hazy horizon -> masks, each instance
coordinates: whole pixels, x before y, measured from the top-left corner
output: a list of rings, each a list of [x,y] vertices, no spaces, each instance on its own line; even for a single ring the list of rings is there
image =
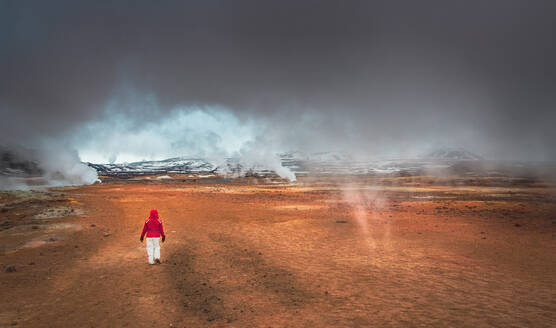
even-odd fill
[[[556,5],[553,1],[499,1],[452,2],[440,1],[289,1],[271,2],[249,1],[90,2],[60,1],[4,1],[0,3],[1,31],[0,69],[3,76],[0,83],[0,133],[3,143],[78,155],[85,161],[129,161],[133,159],[159,159],[180,156],[218,157],[241,156],[263,162],[274,153],[295,150],[309,152],[344,151],[362,158],[411,157],[439,147],[461,147],[494,160],[556,161],[556,109],[556,56],[555,27]]]

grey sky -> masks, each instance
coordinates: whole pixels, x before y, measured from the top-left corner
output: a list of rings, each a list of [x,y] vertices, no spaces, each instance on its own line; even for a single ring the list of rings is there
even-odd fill
[[[63,138],[69,134],[79,138],[75,131],[94,122],[104,122],[123,115],[129,120],[126,131],[142,130],[146,123],[163,122],[177,106],[219,106],[230,109],[242,122],[253,120],[268,127],[264,134],[279,142],[282,148],[314,150],[343,149],[353,152],[383,154],[412,153],[437,145],[462,146],[492,158],[555,160],[556,118],[556,1],[485,1],[121,1],[2,1],[0,5],[0,87],[1,139],[31,142],[42,137]]]

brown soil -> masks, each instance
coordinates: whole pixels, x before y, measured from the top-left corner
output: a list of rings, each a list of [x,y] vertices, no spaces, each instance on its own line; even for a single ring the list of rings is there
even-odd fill
[[[7,222],[0,233],[2,297],[0,301],[0,326],[41,327],[397,327],[405,326],[448,327],[554,327],[556,322],[556,202],[551,189],[541,185],[500,184],[433,184],[425,179],[399,180],[377,183],[305,179],[294,185],[237,183],[213,184],[166,181],[162,183],[118,182],[75,188],[58,189],[56,194],[24,195],[2,194],[2,222]],[[165,225],[167,240],[162,249],[162,265],[148,266],[144,246],[138,240],[145,217],[151,208],[158,208]]]

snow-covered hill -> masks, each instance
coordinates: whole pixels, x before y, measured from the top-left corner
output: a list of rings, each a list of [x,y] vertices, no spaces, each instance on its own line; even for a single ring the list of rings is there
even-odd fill
[[[118,164],[100,164],[86,163],[91,167],[95,168],[100,175],[117,176],[149,175],[158,174],[170,174],[174,173],[187,174],[212,175],[216,174],[227,175],[260,175],[265,176],[275,174],[270,168],[255,164],[247,165],[237,158],[228,158],[218,163],[202,159],[193,159],[181,157],[157,161],[146,161]],[[290,170],[298,176],[307,175],[338,175],[349,174],[353,175],[368,174],[403,173],[415,173],[423,167],[413,161],[355,161],[349,154],[338,152],[323,152],[310,154],[299,152],[287,152],[279,155],[279,161],[283,167]]]
[[[195,159],[179,157],[156,161],[143,161],[130,163],[114,164],[100,164],[86,163],[91,167],[97,170],[100,175],[148,175],[174,173],[199,174],[215,173],[217,169],[216,165],[205,160],[201,159]]]

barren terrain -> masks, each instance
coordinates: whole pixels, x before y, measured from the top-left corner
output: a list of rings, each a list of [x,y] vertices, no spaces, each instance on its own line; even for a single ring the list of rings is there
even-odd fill
[[[343,179],[305,178],[294,184],[263,182],[250,179],[220,183],[216,180],[111,181],[89,186],[55,189],[48,192],[1,192],[0,260],[1,270],[0,326],[41,327],[427,327],[556,327],[556,202],[554,189],[540,182],[516,179],[404,177]],[[150,208],[158,208],[168,237],[162,248],[162,265],[148,265],[144,245],[138,241],[142,226]]]

